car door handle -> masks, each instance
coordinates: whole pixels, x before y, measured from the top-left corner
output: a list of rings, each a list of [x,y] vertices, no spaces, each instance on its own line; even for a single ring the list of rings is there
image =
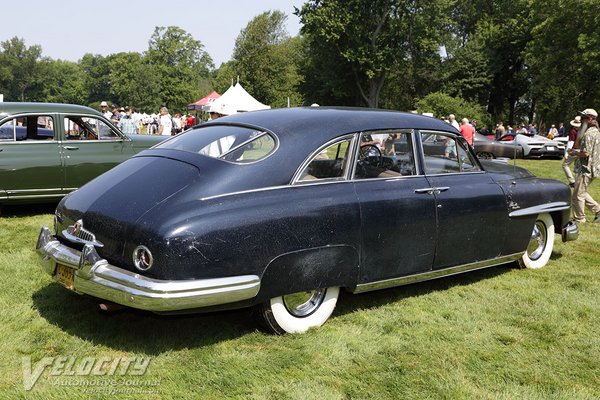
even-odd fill
[[[76,146],[64,146],[64,149],[69,150],[77,150],[80,148]]]
[[[442,192],[446,191],[450,189],[450,187],[433,187],[429,188],[415,189],[414,192],[418,194],[438,194]]]

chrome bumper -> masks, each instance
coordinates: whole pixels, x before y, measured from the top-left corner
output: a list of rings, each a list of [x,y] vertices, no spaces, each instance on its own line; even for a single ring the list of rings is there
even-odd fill
[[[94,247],[88,243],[80,252],[62,244],[54,238],[47,227],[42,227],[36,247],[43,270],[56,280],[57,264],[74,269],[73,290],[78,293],[88,295],[134,308],[158,312],[165,312],[199,308],[225,304],[250,299],[256,296],[260,288],[260,278],[255,275],[249,275],[209,279],[172,281],[153,279],[113,266],[99,256]]]
[[[563,242],[572,241],[577,239],[579,234],[579,231],[578,226],[575,221],[570,221],[562,228],[561,237]]]

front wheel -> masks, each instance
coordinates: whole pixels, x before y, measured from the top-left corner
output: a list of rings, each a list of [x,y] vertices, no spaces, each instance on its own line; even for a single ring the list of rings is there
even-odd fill
[[[538,216],[535,222],[530,240],[526,252],[519,260],[520,266],[524,268],[537,269],[544,267],[548,262],[553,249],[555,229],[553,221],[549,213],[543,213]]]
[[[331,287],[329,288],[319,289],[275,297],[261,304],[256,307],[255,314],[260,323],[270,332],[280,335],[287,333],[302,333],[313,327],[318,327],[324,324],[333,312],[339,295],[339,287]]]

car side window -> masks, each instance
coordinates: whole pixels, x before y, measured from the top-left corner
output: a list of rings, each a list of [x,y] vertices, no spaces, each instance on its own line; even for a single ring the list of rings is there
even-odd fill
[[[467,149],[464,141],[459,140],[453,135],[443,133],[425,132],[421,132],[425,165],[425,174],[438,174],[467,172],[480,171],[479,166]]]
[[[356,159],[356,165],[354,175],[355,179],[389,178],[394,177],[416,175],[413,148],[413,134],[412,130],[403,130],[392,130],[368,132],[363,132],[360,134],[361,142],[358,155]]]
[[[21,141],[45,141],[54,139],[54,122],[52,116],[42,115],[34,115],[32,116],[27,116],[14,118],[4,122],[0,127],[0,141],[4,142]]]
[[[74,116],[64,117],[65,140],[84,140],[88,141],[116,139],[120,137],[103,121],[97,118],[91,117]]]
[[[308,163],[301,173],[298,181],[303,182],[319,180],[343,180],[347,177],[348,159],[352,145],[353,137],[347,137],[324,148],[315,155]]]

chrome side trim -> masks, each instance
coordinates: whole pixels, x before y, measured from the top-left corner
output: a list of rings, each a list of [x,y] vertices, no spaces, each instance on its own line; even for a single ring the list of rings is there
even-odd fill
[[[22,194],[44,192],[52,192],[61,191],[64,189],[60,188],[49,188],[47,189],[28,189],[8,190],[6,191],[10,194]]]
[[[95,248],[90,244],[85,245],[81,252],[63,245],[54,238],[47,227],[42,227],[36,247],[43,270],[54,278],[58,263],[74,270],[73,290],[80,294],[85,294],[134,308],[156,312],[164,312],[186,310],[231,303],[253,298],[259,293],[261,283],[259,276],[247,275],[219,278],[177,281],[153,279],[112,265],[98,255]]]
[[[462,265],[439,270],[434,270],[412,275],[371,282],[357,285],[351,293],[362,293],[391,287],[404,285],[443,277],[457,274],[469,271],[491,267],[498,265],[515,261],[521,257],[524,253],[519,253],[501,257],[495,259]]]
[[[521,209],[510,212],[508,216],[512,218],[517,217],[536,215],[542,213],[561,211],[566,210],[570,208],[569,204],[565,202],[552,202],[554,203],[549,203]]]

